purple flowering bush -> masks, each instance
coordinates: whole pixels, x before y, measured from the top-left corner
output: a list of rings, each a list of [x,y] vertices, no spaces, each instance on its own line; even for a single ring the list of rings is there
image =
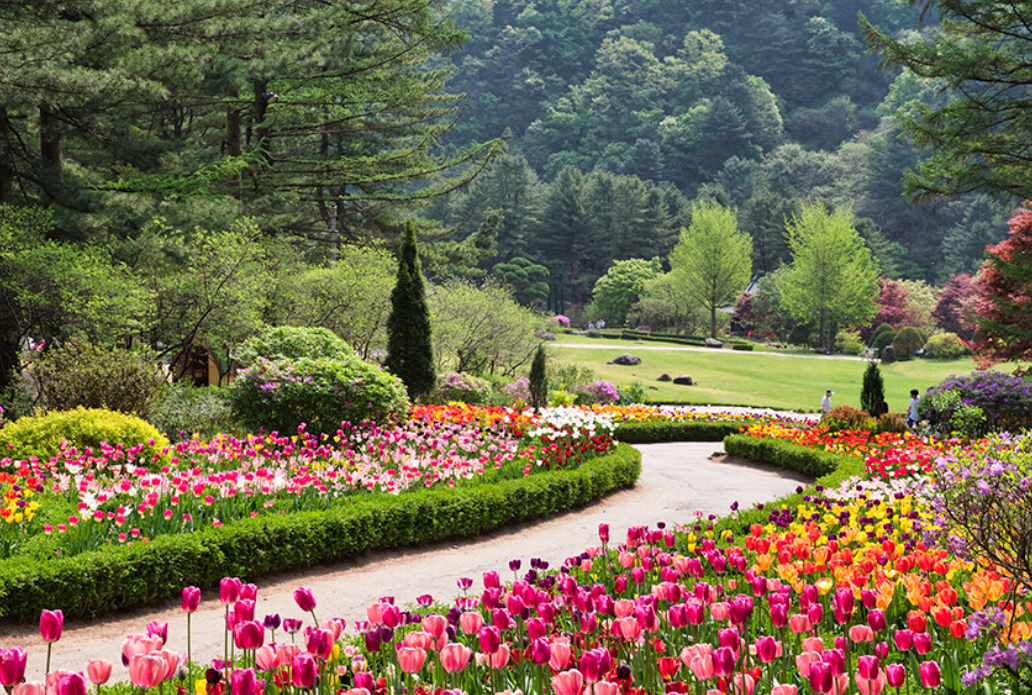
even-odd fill
[[[608,404],[615,403],[620,401],[620,395],[615,385],[610,381],[599,379],[589,383],[577,385],[574,389],[577,396],[577,403],[581,405],[602,404]]]
[[[529,378],[526,376],[522,376],[514,381],[502,387],[502,389],[509,397],[513,406],[519,408],[525,407],[530,401],[530,391]]]
[[[438,375],[436,387],[429,397],[429,402],[442,404],[452,402],[460,402],[481,405],[488,403],[491,388],[487,381],[466,373],[448,371]]]
[[[569,328],[570,324],[570,320],[567,316],[559,314],[552,317],[548,320],[552,323],[554,323],[564,328]]]
[[[958,377],[953,374],[938,385],[927,390],[920,400],[918,409],[920,417],[928,420],[932,430],[942,434],[949,434],[957,408],[966,406],[980,409],[985,417],[984,432],[1017,432],[1032,426],[1032,390],[1029,383],[1020,377],[997,371],[989,370]],[[959,399],[948,399],[936,398],[953,391],[959,394]]]
[[[253,365],[240,371],[228,392],[234,418],[244,427],[254,431],[261,429],[291,433],[304,423],[310,431],[334,434],[340,427],[341,422],[358,422],[369,420],[384,422],[407,413],[409,402],[402,382],[379,367],[366,362],[355,354],[345,353],[336,358],[303,358],[271,360],[259,357]]]

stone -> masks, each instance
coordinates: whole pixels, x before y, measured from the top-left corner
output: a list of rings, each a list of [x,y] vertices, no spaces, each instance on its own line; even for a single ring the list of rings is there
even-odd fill
[[[714,338],[705,338],[705,346],[713,348],[720,348],[724,345],[721,341]]]
[[[688,375],[680,375],[672,379],[673,383],[677,385],[685,385],[690,386],[695,384],[692,377]]]
[[[545,341],[556,341],[556,336],[548,331],[542,330],[536,331],[536,335],[540,340]]]
[[[670,382],[671,378],[669,374],[664,373],[657,378],[657,381],[664,382]]]
[[[641,364],[641,359],[628,353],[625,353],[615,358],[612,362],[614,364],[628,366],[635,366]]]
[[[592,329],[585,331],[584,335],[591,338],[597,338],[601,337],[601,333],[599,331]]]

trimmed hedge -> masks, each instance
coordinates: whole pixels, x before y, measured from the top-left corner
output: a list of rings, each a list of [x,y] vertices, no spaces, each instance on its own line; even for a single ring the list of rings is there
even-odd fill
[[[162,536],[150,542],[93,551],[66,558],[37,561],[18,559],[0,563],[0,618],[28,621],[37,619],[43,608],[61,608],[67,617],[85,617],[177,596],[184,585],[214,586],[224,576],[256,577],[270,572],[301,568],[345,559],[370,550],[385,550],[459,537],[477,535],[513,523],[546,517],[590,502],[616,489],[633,486],[641,472],[641,454],[627,444],[619,444],[613,453],[592,460],[577,468],[466,488],[422,491],[407,495],[373,497],[323,511],[245,519],[221,528],[212,528],[189,534]]]
[[[730,435],[737,434],[741,427],[753,423],[747,422],[730,423],[726,422],[685,421],[656,423],[648,422],[620,422],[613,436],[619,441],[633,444],[681,441],[721,441]]]
[[[856,457],[828,452],[771,438],[763,438],[742,434],[735,434],[724,439],[725,450],[728,454],[745,458],[752,461],[766,463],[793,470],[810,476],[821,477],[844,469],[855,470],[859,473],[864,472],[864,462]]]

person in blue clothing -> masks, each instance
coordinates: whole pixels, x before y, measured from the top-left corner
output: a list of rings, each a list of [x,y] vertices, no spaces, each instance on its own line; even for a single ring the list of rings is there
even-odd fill
[[[912,389],[910,392],[910,397],[907,418],[907,426],[914,429],[919,419],[918,413],[919,393],[918,389]]]

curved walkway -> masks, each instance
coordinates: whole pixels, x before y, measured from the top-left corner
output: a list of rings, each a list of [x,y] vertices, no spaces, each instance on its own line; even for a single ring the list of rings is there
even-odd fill
[[[546,560],[555,568],[566,558],[598,544],[598,523],[610,523],[613,545],[624,539],[628,526],[692,521],[696,512],[724,514],[734,500],[744,507],[789,493],[808,479],[795,473],[712,455],[721,449],[720,442],[642,444],[642,474],[635,488],[614,493],[588,508],[476,538],[402,551],[368,554],[356,560],[266,578],[258,582],[257,620],[271,613],[304,618],[291,596],[298,585],[310,586],[316,598],[318,618],[343,617],[351,624],[365,618],[365,608],[383,595],[393,595],[400,605],[412,603],[424,593],[446,601],[457,594],[456,579],[470,576],[479,590],[482,572],[496,570],[506,579],[509,560],[522,559],[525,572],[532,556]],[[153,620],[169,622],[168,648],[186,652],[186,619],[175,600],[161,606],[117,613],[102,620],[67,622],[61,640],[54,645],[52,667],[81,671],[90,659],[105,658],[115,663],[114,680],[128,678],[120,662],[120,647],[127,633],[144,632],[146,624]],[[223,642],[223,608],[213,591],[207,591],[193,621],[192,647],[195,661],[221,655]],[[29,652],[27,678],[40,679],[44,672],[46,650],[35,625],[0,625],[0,646],[23,645]]]

